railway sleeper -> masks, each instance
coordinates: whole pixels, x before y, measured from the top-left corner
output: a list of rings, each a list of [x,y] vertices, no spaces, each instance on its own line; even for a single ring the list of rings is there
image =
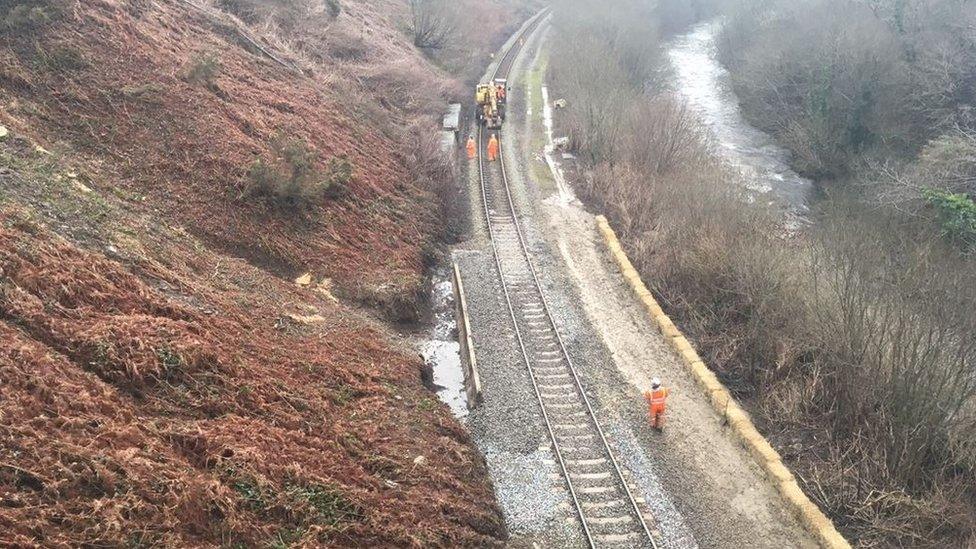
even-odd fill
[[[595,486],[590,486],[575,488],[576,492],[589,496],[595,496],[599,495],[606,496],[616,496],[620,491],[616,486],[608,485],[599,485]]]
[[[608,471],[602,471],[604,472],[586,473],[569,473],[570,478],[574,480],[603,480],[610,479],[613,475]]]
[[[553,427],[555,429],[576,431],[579,430],[586,430],[591,428],[590,423],[570,424],[562,423],[564,424],[554,424]]]
[[[551,390],[563,390],[570,391],[575,390],[575,385],[570,383],[571,384],[545,385],[539,385],[540,389]]]
[[[584,459],[566,460],[567,465],[576,466],[592,466],[603,465],[609,462],[606,458],[601,457],[601,458],[588,459]]]
[[[587,524],[591,526],[616,526],[625,524],[627,525],[636,522],[632,516],[628,514],[623,515],[618,515],[610,517],[592,517],[588,515],[586,517]]]
[[[591,433],[581,434],[568,435],[559,433],[555,433],[557,439],[562,440],[578,440],[576,441],[585,440],[592,440],[597,439],[595,435]]]
[[[634,543],[644,539],[646,535],[641,532],[629,532],[625,533],[603,534],[594,534],[594,540],[598,541],[602,544],[626,544],[631,545]]]
[[[550,409],[555,410],[570,410],[574,408],[578,408],[582,411],[582,405],[577,402],[573,402],[569,403],[554,403],[545,405],[548,411]]]

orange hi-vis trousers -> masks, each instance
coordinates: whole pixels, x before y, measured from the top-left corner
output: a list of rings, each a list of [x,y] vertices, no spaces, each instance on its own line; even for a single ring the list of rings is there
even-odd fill
[[[658,429],[663,428],[664,422],[664,416],[666,409],[666,401],[669,391],[663,387],[655,390],[647,392],[644,395],[649,407],[650,421],[652,427]]]
[[[493,161],[497,160],[499,151],[499,145],[496,139],[492,138],[489,142],[487,148],[488,161]]]

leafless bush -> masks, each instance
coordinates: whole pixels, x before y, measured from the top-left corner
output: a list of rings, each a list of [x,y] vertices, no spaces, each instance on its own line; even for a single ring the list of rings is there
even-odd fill
[[[850,211],[832,215],[812,251],[812,307],[822,359],[833,371],[827,393],[833,397],[827,408],[834,408],[835,428],[841,433],[869,429],[882,445],[890,475],[909,487],[928,486],[947,471],[976,466],[976,416],[972,407],[976,400],[976,377],[972,368],[976,361],[976,281],[967,267],[947,252],[937,239],[917,239],[890,220],[864,217]]]
[[[662,95],[650,97],[633,85],[621,100],[601,103],[603,81],[583,75],[606,75],[620,86],[627,77],[589,64],[588,51],[609,52],[599,46],[570,49],[557,34],[574,32],[568,23],[552,38],[559,51],[578,52],[577,67],[554,64],[551,76],[561,89],[574,90],[574,102],[566,120],[585,167],[579,196],[609,216],[643,278],[696,343],[709,365],[738,393],[754,403],[767,428],[795,446],[791,456],[808,492],[832,513],[847,532],[867,546],[964,544],[973,534],[976,501],[976,315],[976,267],[944,246],[934,229],[885,208],[865,210],[862,202],[832,193],[824,203],[823,225],[800,237],[786,237],[777,213],[740,195],[739,175],[713,160],[700,130],[680,105]],[[735,58],[767,81],[751,84],[770,93],[769,115],[811,166],[840,166],[854,128],[896,127],[832,93],[873,94],[869,85],[854,80],[876,77],[891,57],[877,47],[891,36],[871,22],[854,54],[847,51],[854,36],[835,37],[800,68],[782,68],[787,75],[772,75],[775,52],[761,60]],[[923,156],[927,177],[962,186],[970,180],[970,144],[963,134],[931,142]],[[794,96],[810,82],[821,82],[820,95]],[[782,23],[760,18],[754,24],[775,26]],[[832,15],[827,21],[847,29]],[[826,73],[814,78],[818,64]]]
[[[0,4],[0,30],[15,35],[22,34],[27,35],[40,29],[61,15],[64,9],[64,4],[62,0],[2,0]]]
[[[620,136],[626,121],[630,104],[643,94],[653,92],[658,88],[657,75],[661,62],[653,14],[648,4],[631,0],[617,2],[597,10],[592,0],[561,0],[554,14],[553,54],[550,61],[550,77],[559,93],[571,98],[566,127],[573,149],[586,156],[591,164],[615,160]]]
[[[247,198],[260,198],[275,206],[290,209],[304,209],[327,197],[335,198],[344,194],[353,175],[353,166],[346,157],[334,157],[330,159],[324,170],[320,168],[318,154],[303,141],[279,135],[273,139],[272,147],[274,155],[271,160],[258,159],[250,167],[248,173],[248,183],[242,195]]]
[[[923,149],[918,162],[922,177],[929,187],[976,196],[976,130],[958,128],[929,142]]]
[[[216,79],[219,75],[222,67],[218,57],[213,52],[206,52],[194,56],[187,64],[184,69],[184,79],[193,84],[203,85],[211,89],[216,89]]]
[[[411,137],[405,141],[408,145],[404,160],[413,181],[425,191],[429,193],[436,207],[435,212],[442,219],[448,220],[445,230],[447,240],[452,240],[458,236],[461,231],[461,227],[454,225],[464,219],[462,209],[464,205],[461,200],[457,166],[452,156],[453,150],[446,150],[441,142],[439,133],[431,131],[431,125],[417,123],[408,133]]]
[[[629,138],[623,146],[623,157],[633,168],[645,173],[663,174],[678,170],[684,165],[701,165],[707,153],[702,145],[704,137],[697,120],[684,104],[665,95],[661,95],[650,99],[637,101],[627,116],[624,131]]]
[[[439,85],[432,83],[425,87],[417,85],[416,74],[424,69],[413,58],[400,58],[377,64],[367,69],[360,77],[369,90],[377,95],[382,106],[389,109],[411,113],[414,118],[438,116],[442,113],[445,106],[444,97],[457,92],[450,81]],[[381,119],[376,123],[383,123]]]
[[[291,31],[302,25],[311,15],[325,11],[329,17],[334,18],[341,12],[341,7],[336,0],[216,0],[218,7],[236,16],[245,22],[252,24],[264,22],[269,22],[285,31]]]
[[[816,177],[835,177],[846,173],[855,153],[881,146],[894,146],[910,121],[903,110],[895,106],[903,104],[907,72],[899,52],[898,38],[891,29],[875,17],[865,4],[848,3],[841,10],[833,0],[809,0],[802,2],[756,0],[737,4],[728,26],[719,40],[723,58],[730,67],[734,85],[747,115],[759,126],[776,134],[796,153],[796,165],[803,172]]]
[[[796,153],[798,167],[809,174],[828,177],[847,176],[864,155],[892,160],[909,159],[930,141],[957,129],[976,130],[976,113],[971,84],[976,77],[976,4],[953,0],[842,2],[838,0],[750,0],[732,3],[719,42],[722,60],[731,70],[735,86],[748,116],[758,125],[773,132]]]
[[[894,209],[910,217],[927,217],[936,221],[927,210],[928,202],[925,198],[927,192],[933,191],[970,196],[976,196],[976,131],[958,127],[934,139],[925,145],[915,160],[892,159],[869,162],[864,170],[858,174],[858,185],[868,201],[880,204],[884,207]]]
[[[413,35],[413,42],[416,47],[426,50],[438,50],[447,46],[457,38],[456,32],[457,28],[459,13],[456,3],[450,0],[409,0],[412,17],[411,31]]]

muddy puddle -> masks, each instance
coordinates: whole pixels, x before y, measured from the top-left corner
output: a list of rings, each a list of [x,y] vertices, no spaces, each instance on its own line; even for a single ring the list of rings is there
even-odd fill
[[[441,400],[447,404],[456,417],[463,418],[468,414],[467,399],[464,383],[464,376],[457,336],[453,282],[450,269],[446,266],[441,266],[435,272],[432,279],[431,301],[432,311],[432,324],[421,344],[420,351],[427,366],[432,373],[432,388]]]

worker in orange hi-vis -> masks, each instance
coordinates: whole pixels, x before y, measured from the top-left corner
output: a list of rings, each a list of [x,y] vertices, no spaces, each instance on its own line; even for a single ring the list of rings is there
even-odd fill
[[[469,159],[473,160],[477,158],[477,146],[475,140],[473,136],[469,136],[466,145],[467,154]]]
[[[492,134],[492,135],[487,146],[487,152],[489,162],[497,160],[499,152],[499,144],[496,135]]]
[[[664,415],[666,408],[666,400],[669,394],[669,390],[665,388],[661,387],[661,382],[658,378],[654,378],[651,383],[652,390],[644,393],[644,395],[649,407],[650,419],[651,426],[659,431],[663,430],[664,420]]]

